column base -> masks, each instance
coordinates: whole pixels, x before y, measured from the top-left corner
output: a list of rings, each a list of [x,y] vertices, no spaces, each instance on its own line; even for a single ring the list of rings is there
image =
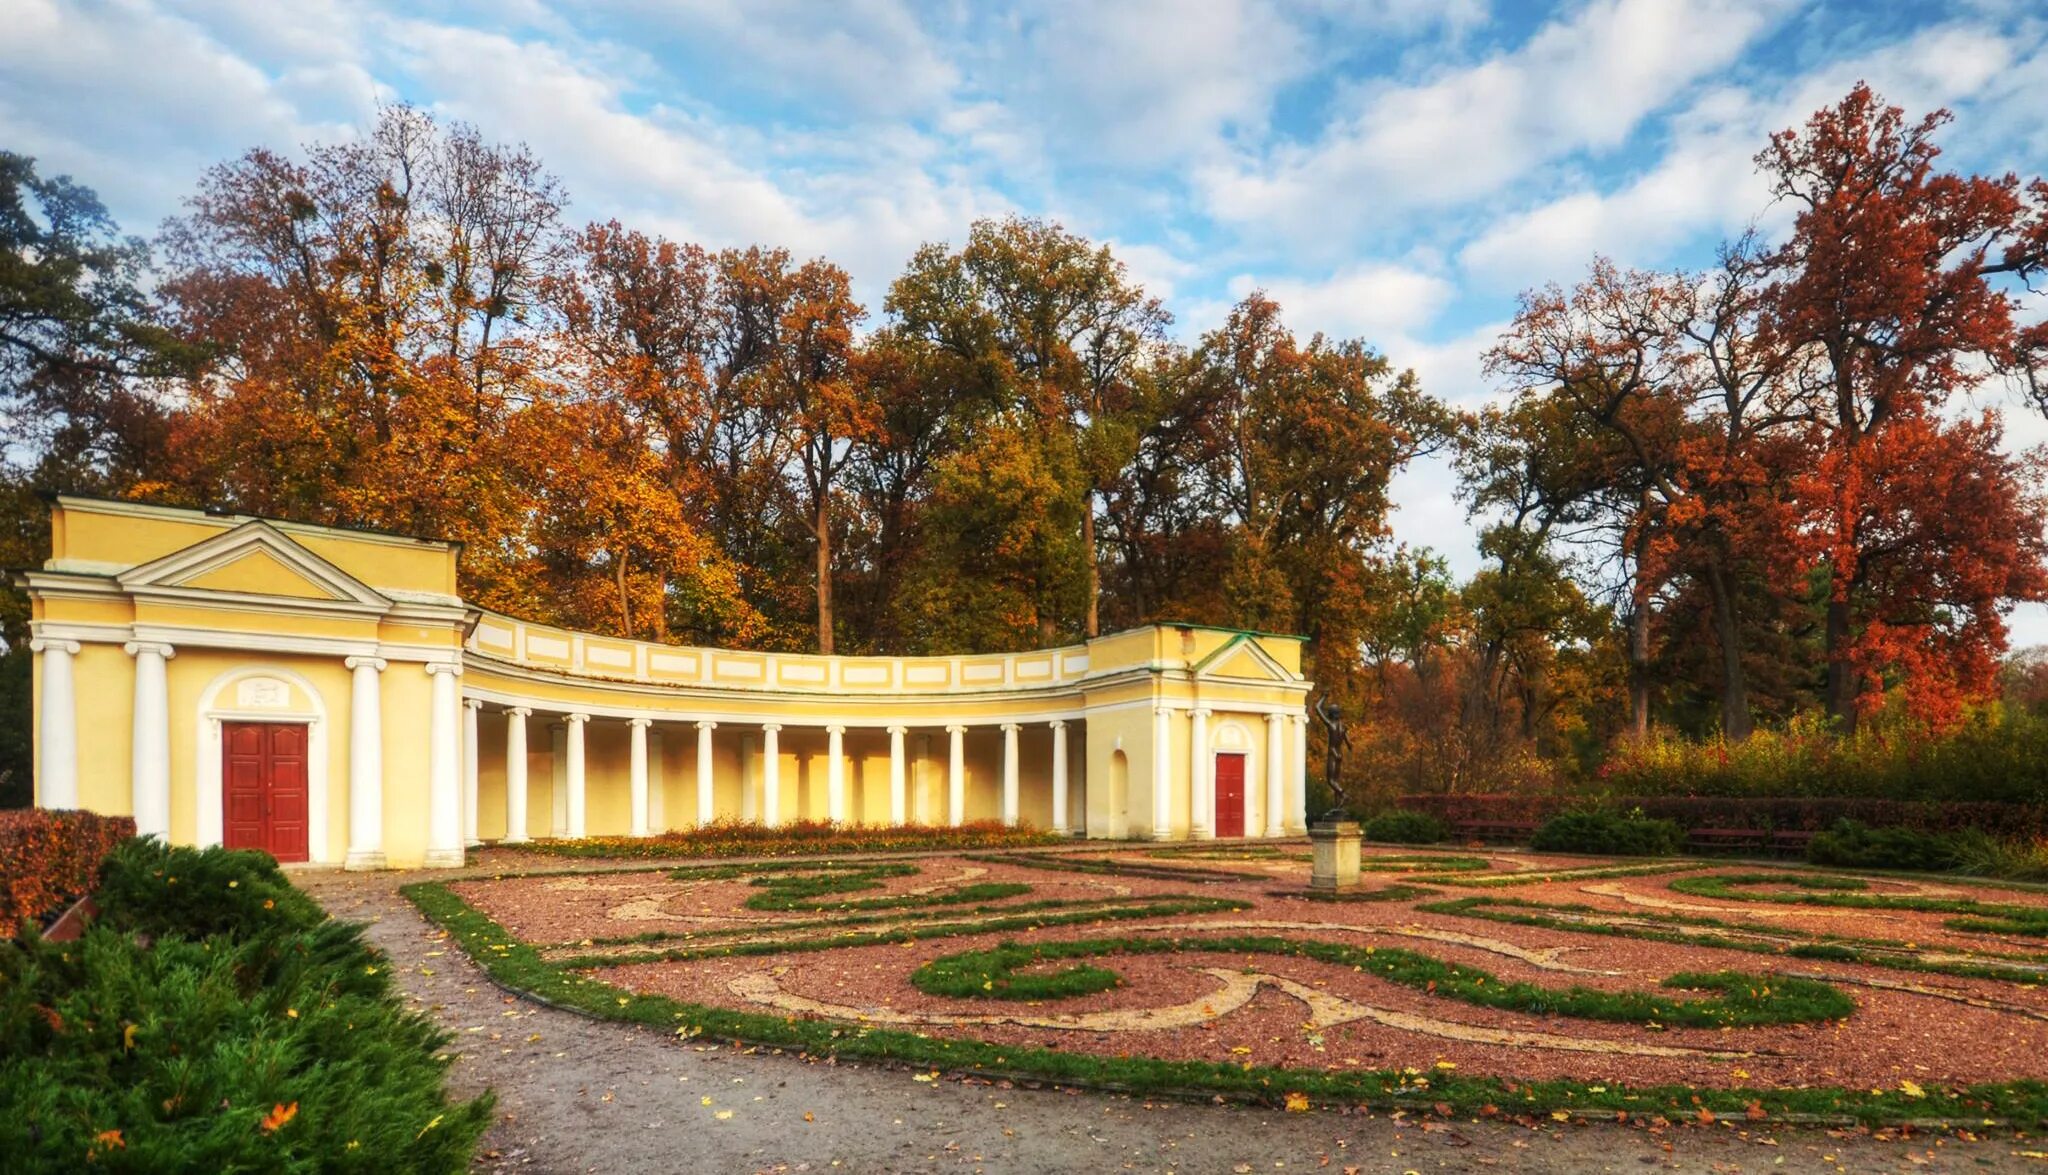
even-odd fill
[[[480,839],[472,838],[465,842],[465,849],[475,849],[483,847],[483,843]]]
[[[517,835],[507,835],[501,838],[497,843],[501,845],[520,845],[530,843],[531,837],[524,833]]]
[[[1154,831],[1150,836],[1150,840],[1161,842],[1174,841],[1183,838],[1177,837],[1172,830],[1168,829]]]
[[[465,865],[465,852],[459,848],[427,849],[422,863],[425,868],[459,868]]]
[[[1212,840],[1216,838],[1213,829],[1201,827],[1192,829],[1190,839],[1197,840]]]
[[[387,868],[386,855],[383,851],[351,851],[346,854],[343,867],[347,871],[379,871]]]

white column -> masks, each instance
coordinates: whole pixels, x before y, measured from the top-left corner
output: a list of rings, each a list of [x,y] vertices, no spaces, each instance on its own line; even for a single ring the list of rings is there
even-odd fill
[[[1054,720],[1049,723],[1053,736],[1052,763],[1052,830],[1058,834],[1066,834],[1070,831],[1068,821],[1068,747],[1067,724],[1064,720]]]
[[[1288,773],[1290,797],[1287,811],[1286,828],[1290,835],[1306,835],[1306,782],[1308,717],[1304,714],[1297,714],[1291,720],[1294,736],[1293,758]]]
[[[906,727],[898,725],[887,727],[890,737],[890,822],[892,826],[901,826],[907,822],[905,742]]]
[[[630,736],[629,764],[630,830],[632,837],[643,838],[650,834],[648,759],[648,731],[653,721],[644,717],[629,720]]]
[[[1196,839],[1213,839],[1213,756],[1209,753],[1207,723],[1211,712],[1203,708],[1191,709],[1190,761],[1191,836]]]
[[[1004,723],[1002,727],[1004,738],[1004,749],[1001,802],[1001,818],[1005,827],[1015,827],[1019,818],[1019,723]]]
[[[478,847],[481,843],[478,833],[479,738],[478,729],[480,709],[483,703],[476,699],[469,699],[464,702],[463,728],[462,834],[465,847]]]
[[[949,735],[948,818],[950,826],[959,827],[964,821],[965,795],[964,737],[967,728],[962,725],[950,725],[945,728]]]
[[[1153,766],[1153,787],[1152,838],[1156,840],[1170,839],[1172,835],[1170,794],[1172,777],[1171,766],[1171,709],[1160,705],[1154,709],[1155,719],[1152,750]]]
[[[348,782],[349,792],[349,835],[344,867],[353,870],[375,870],[385,868],[386,859],[383,847],[383,789],[381,715],[381,674],[388,662],[378,657],[354,656],[344,662],[352,673]]]
[[[1264,835],[1268,837],[1284,836],[1287,804],[1285,744],[1287,740],[1286,716],[1275,713],[1267,715],[1266,809]]]
[[[762,756],[763,760],[761,814],[761,823],[770,828],[779,827],[781,822],[779,751],[779,724],[763,724]]]
[[[929,782],[931,751],[931,736],[927,733],[919,733],[911,777],[912,813],[914,821],[920,825],[929,826],[933,824],[930,814]]]
[[[648,783],[649,789],[648,818],[650,835],[660,836],[672,828],[666,809],[666,787],[665,782],[666,762],[664,730],[654,726],[648,732]]]
[[[526,720],[531,714],[530,708],[516,707],[507,710],[506,753],[506,832],[502,842],[515,844],[528,842],[528,777]]]
[[[42,656],[41,702],[36,765],[39,806],[48,809],[74,809],[78,808],[77,729],[73,658],[82,648],[76,641],[39,638],[31,642],[32,651]]]
[[[715,818],[713,736],[717,723],[709,721],[700,721],[696,723],[697,737],[696,779],[697,795],[697,826],[702,827],[711,824]]]
[[[827,727],[828,741],[827,755],[828,819],[835,825],[845,823],[845,781],[843,747],[844,725],[832,725]]]
[[[129,642],[123,647],[135,660],[131,772],[132,810],[139,836],[156,836],[168,842],[170,831],[169,728],[166,661],[174,655],[171,645],[155,642]],[[317,854],[326,846],[313,846]]]
[[[566,714],[565,776],[567,808],[565,834],[568,839],[580,839],[587,836],[586,810],[586,765],[585,732],[590,715],[582,713]]]
[[[439,662],[426,665],[432,684],[430,712],[428,791],[428,826],[424,864],[428,867],[460,867],[465,860],[461,834],[460,726],[458,680],[463,668],[457,662]]]

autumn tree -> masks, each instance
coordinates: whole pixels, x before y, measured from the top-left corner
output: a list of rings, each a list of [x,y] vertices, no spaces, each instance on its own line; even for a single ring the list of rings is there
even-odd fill
[[[1875,577],[1864,566],[1873,559],[1912,563],[1931,576],[1948,555],[1930,545],[1895,546],[1924,532],[1875,527],[1876,503],[1905,504],[1898,491],[1921,472],[1897,461],[1931,454],[1946,431],[1937,420],[1949,402],[1978,383],[1977,365],[2011,355],[2025,341],[2015,325],[2016,297],[2000,280],[2033,275],[2048,261],[2048,187],[2012,176],[1963,175],[1938,169],[1934,134],[1950,117],[1940,110],[1913,123],[1859,83],[1841,103],[1815,113],[1802,128],[1777,133],[1757,160],[1775,195],[1795,208],[1793,232],[1768,258],[1776,281],[1768,292],[1772,330],[1810,359],[1802,383],[1810,404],[1814,462],[1804,498],[1812,555],[1826,569],[1824,705],[1845,726],[1876,698],[1884,666],[1926,665],[1900,645],[1872,588],[1880,578],[1899,584],[1898,571]],[[2001,508],[1978,516],[1983,528],[1961,536],[1992,563],[1971,579],[2023,588],[2035,576],[2018,564],[2037,559],[2037,546],[2008,529],[2019,522],[2038,540],[2041,521]],[[1920,509],[1950,514],[1945,485],[1921,483]]]

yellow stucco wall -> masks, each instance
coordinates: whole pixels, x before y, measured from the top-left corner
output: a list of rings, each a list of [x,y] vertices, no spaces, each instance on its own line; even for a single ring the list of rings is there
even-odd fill
[[[1297,639],[1194,626],[1154,625],[1058,649],[960,658],[827,657],[672,647],[557,629],[463,607],[457,593],[457,548],[443,542],[63,497],[53,511],[53,555],[43,570],[24,574],[37,638],[75,646],[77,803],[93,810],[126,814],[134,806],[137,671],[128,643],[167,647],[168,836],[183,843],[207,839],[201,808],[219,800],[211,720],[264,718],[231,703],[236,681],[261,674],[287,683],[265,694],[271,718],[312,723],[319,748],[322,833],[310,856],[338,864],[353,848],[350,793],[353,680],[350,658],[380,665],[381,845],[387,865],[406,868],[428,862],[437,823],[430,755],[437,727],[431,662],[460,663],[459,698],[477,703],[475,831],[486,842],[507,836],[506,707],[527,706],[527,836],[556,835],[567,781],[560,745],[566,714],[585,714],[585,832],[624,836],[633,828],[628,718],[651,719],[650,818],[659,830],[697,824],[698,720],[712,720],[715,818],[761,812],[763,723],[779,723],[781,819],[825,819],[829,810],[826,725],[844,725],[845,819],[879,825],[889,821],[890,724],[905,726],[906,818],[934,824],[949,821],[949,724],[964,724],[965,820],[1000,818],[1005,721],[1018,723],[1018,818],[1037,827],[1052,824],[1054,720],[1067,723],[1070,825],[1092,836],[1188,836],[1192,813],[1190,709],[1209,710],[1210,756],[1224,733],[1247,756],[1248,832],[1264,831],[1269,713],[1299,719],[1307,692]],[[1282,726],[1289,804],[1296,804],[1301,770],[1291,724]],[[1168,821],[1154,828],[1155,761],[1167,759]],[[38,738],[51,737],[44,724],[44,653],[36,662]],[[1170,709],[1166,744],[1155,747],[1155,707]]]

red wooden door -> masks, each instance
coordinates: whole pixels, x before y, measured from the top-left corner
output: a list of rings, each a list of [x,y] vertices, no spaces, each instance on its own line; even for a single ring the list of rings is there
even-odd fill
[[[1214,796],[1215,804],[1214,823],[1215,835],[1219,837],[1240,837],[1244,835],[1244,797],[1246,756],[1241,753],[1217,753],[1214,762]]]
[[[308,860],[307,726],[295,724],[260,723],[223,723],[223,773],[224,841],[225,847],[261,849],[283,862]]]

